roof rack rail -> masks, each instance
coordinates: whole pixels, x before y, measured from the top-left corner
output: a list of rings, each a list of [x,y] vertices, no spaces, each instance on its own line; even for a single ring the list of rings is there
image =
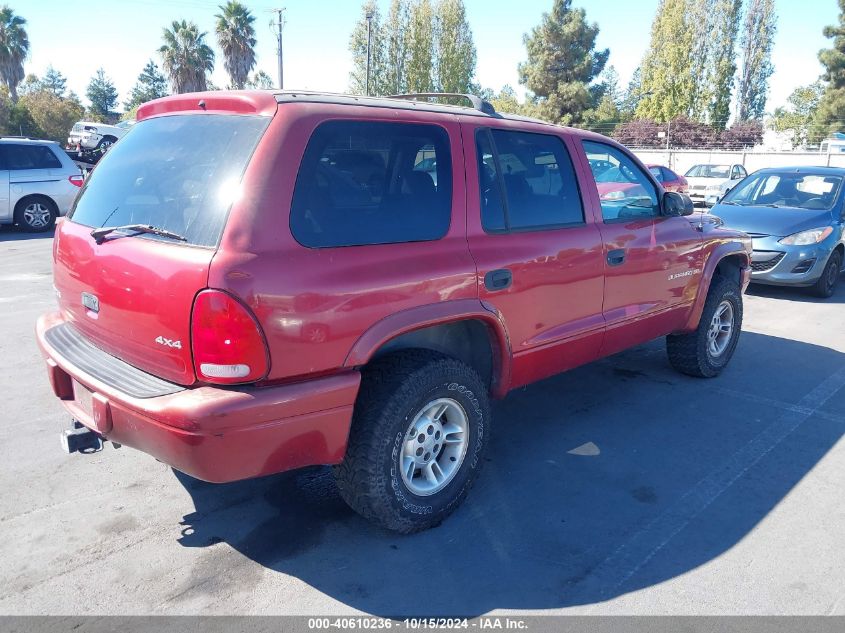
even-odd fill
[[[460,93],[435,93],[416,93],[389,95],[388,98],[398,99],[413,100],[447,97],[467,99],[471,104],[473,108],[483,113],[490,115],[497,115],[496,111],[493,105],[487,101],[476,95]]]

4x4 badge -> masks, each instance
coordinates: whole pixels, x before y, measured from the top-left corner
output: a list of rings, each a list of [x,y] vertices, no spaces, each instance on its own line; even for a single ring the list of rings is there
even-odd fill
[[[92,312],[97,313],[99,312],[99,302],[98,297],[92,294],[85,292],[83,292],[81,296],[83,306]]]

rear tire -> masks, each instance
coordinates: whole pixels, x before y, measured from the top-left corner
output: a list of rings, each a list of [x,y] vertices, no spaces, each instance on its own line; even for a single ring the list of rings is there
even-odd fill
[[[50,230],[54,226],[58,213],[58,209],[55,203],[48,198],[41,196],[32,196],[19,201],[15,208],[14,218],[17,225],[26,230],[33,232],[44,232]]]
[[[461,504],[479,473],[489,438],[490,408],[486,388],[475,371],[457,360],[431,352],[417,351],[395,354],[376,361],[365,369],[353,419],[345,459],[334,469],[340,495],[360,515],[389,530],[408,534],[437,526]]]
[[[713,279],[697,329],[691,333],[667,336],[666,341],[668,357],[671,365],[678,371],[691,376],[711,378],[720,374],[728,364],[735,350],[741,330],[743,311],[743,303],[740,289],[735,282],[719,277]]]
[[[838,251],[834,251],[830,257],[821,276],[814,286],[811,287],[811,292],[816,296],[823,298],[830,298],[834,293],[838,283],[842,265],[842,254]]]

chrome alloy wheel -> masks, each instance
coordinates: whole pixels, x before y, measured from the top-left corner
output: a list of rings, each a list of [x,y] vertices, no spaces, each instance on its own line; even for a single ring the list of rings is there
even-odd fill
[[[406,432],[399,465],[403,481],[409,491],[418,496],[429,496],[443,489],[457,474],[465,457],[469,440],[469,424],[468,417],[463,407],[456,401],[450,398],[441,398],[426,404],[416,416]]]
[[[711,357],[717,358],[723,354],[728,347],[731,339],[734,328],[734,311],[733,306],[730,301],[724,300],[718,306],[711,320],[710,326],[707,333],[708,345],[708,349]]]
[[[46,227],[50,223],[51,211],[47,206],[39,202],[32,202],[24,208],[23,215],[24,222],[31,228],[37,229]]]

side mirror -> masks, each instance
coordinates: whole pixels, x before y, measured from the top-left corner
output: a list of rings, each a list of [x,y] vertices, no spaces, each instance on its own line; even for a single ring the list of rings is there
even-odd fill
[[[663,197],[661,207],[662,215],[672,217],[688,216],[694,213],[694,203],[688,195],[672,192],[666,192]]]

